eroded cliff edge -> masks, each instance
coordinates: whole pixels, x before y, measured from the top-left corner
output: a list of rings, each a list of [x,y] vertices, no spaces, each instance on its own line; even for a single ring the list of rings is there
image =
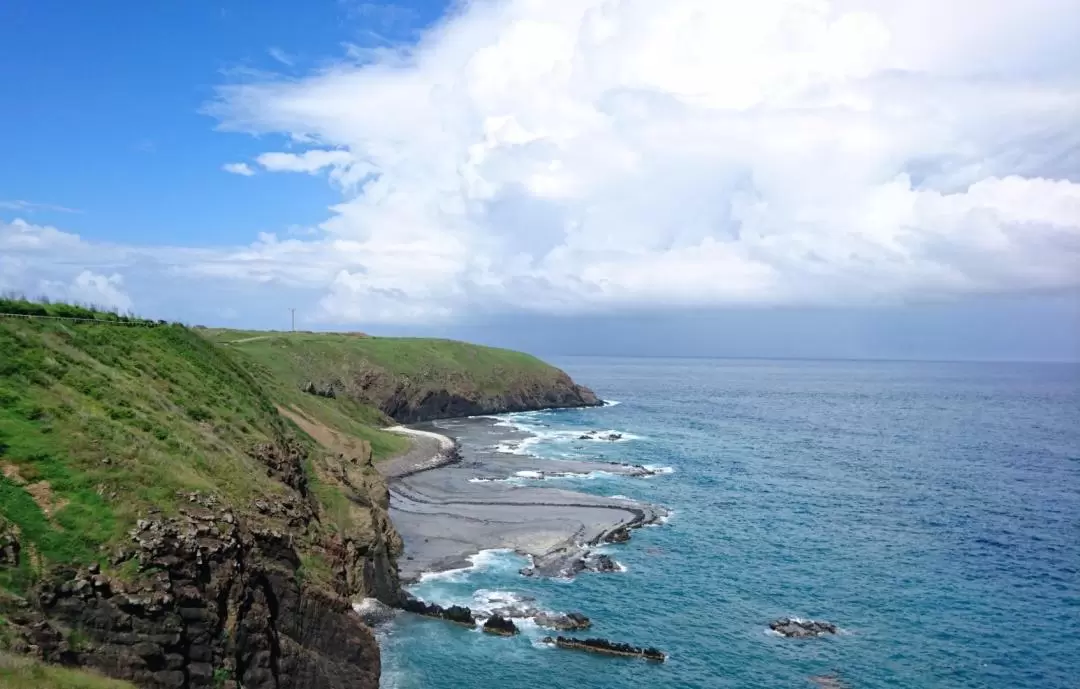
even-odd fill
[[[550,407],[597,404],[596,396],[561,372],[523,354],[442,341],[377,339],[333,334],[237,333],[126,319],[74,307],[0,303],[0,312],[16,309],[99,319],[109,323],[0,318],[0,646],[0,650],[99,672],[152,689],[325,689],[378,687],[380,662],[377,642],[349,606],[354,599],[371,596],[392,604],[401,597],[396,560],[403,546],[388,517],[389,495],[375,464],[406,449],[408,439],[381,429],[390,422]]]

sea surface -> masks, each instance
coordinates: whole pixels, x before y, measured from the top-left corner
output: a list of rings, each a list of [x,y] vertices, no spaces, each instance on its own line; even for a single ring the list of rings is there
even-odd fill
[[[491,598],[532,596],[544,610],[584,612],[596,625],[587,635],[659,647],[671,655],[663,665],[541,647],[542,631],[530,626],[517,638],[497,638],[442,622],[403,616],[381,631],[384,689],[495,687],[500,689],[577,688],[851,687],[1075,689],[1080,686],[1080,365],[1056,364],[918,363],[572,358],[553,361],[615,405],[602,408],[509,415],[502,422],[537,434],[516,452],[672,467],[672,473],[641,480],[603,475],[550,480],[550,484],[601,495],[623,495],[664,505],[674,511],[667,524],[636,530],[630,543],[605,547],[627,570],[617,574],[584,574],[572,581],[534,580],[517,575],[525,560],[511,553],[484,552],[470,569],[427,578],[412,588],[425,599],[485,606]],[[770,620],[784,615],[832,621],[843,631],[835,637],[807,640],[782,639],[767,630]],[[613,443],[578,442],[580,431],[596,429],[633,434]]]

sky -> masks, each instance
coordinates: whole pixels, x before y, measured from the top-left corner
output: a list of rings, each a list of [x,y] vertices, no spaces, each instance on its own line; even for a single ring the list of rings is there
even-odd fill
[[[0,290],[87,302],[156,317],[227,327],[287,328],[294,307],[299,328],[458,337],[548,354],[1080,360],[1080,29],[1078,0],[530,0],[382,3],[357,0],[73,3],[56,0],[5,0],[0,15]]]

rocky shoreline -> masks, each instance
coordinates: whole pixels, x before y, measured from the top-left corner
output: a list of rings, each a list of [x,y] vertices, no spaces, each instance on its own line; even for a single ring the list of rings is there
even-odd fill
[[[470,567],[469,557],[485,550],[509,549],[530,557],[529,576],[570,577],[591,569],[588,563],[597,561],[592,549],[603,543],[622,543],[629,539],[630,530],[661,521],[668,515],[663,508],[627,499],[606,498],[557,488],[547,481],[543,488],[489,480],[494,476],[539,475],[562,472],[586,473],[601,470],[633,476],[655,475],[637,466],[548,460],[525,455],[500,453],[492,449],[492,419],[461,419],[438,427],[423,426],[405,430],[414,437],[414,451],[404,459],[392,460],[379,467],[391,487],[391,517],[405,545],[399,566],[403,582],[414,582],[424,573]],[[600,559],[601,571],[614,571],[619,568],[604,567]]]

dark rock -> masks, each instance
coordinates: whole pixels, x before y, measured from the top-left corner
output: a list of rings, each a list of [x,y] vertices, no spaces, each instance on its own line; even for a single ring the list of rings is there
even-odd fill
[[[512,620],[497,615],[493,615],[483,624],[483,631],[486,633],[508,636],[518,634],[518,629]]]
[[[637,647],[624,643],[613,642],[603,639],[596,638],[583,640],[569,637],[558,636],[554,638],[549,636],[542,639],[543,643],[556,645],[560,648],[583,651],[614,656],[637,657],[656,662],[665,662],[666,654],[652,647]]]
[[[573,612],[563,615],[548,613],[539,613],[532,618],[538,626],[563,631],[575,631],[587,629],[591,627],[591,620],[580,613]]]
[[[203,689],[241,684],[246,689],[338,689],[377,689],[379,682],[379,650],[373,635],[353,611],[347,598],[302,584],[298,576],[300,557],[291,544],[292,535],[273,528],[250,528],[229,511],[218,508],[214,497],[186,493],[180,516],[142,519],[130,533],[133,555],[143,572],[134,582],[110,579],[98,569],[54,568],[36,587],[23,614],[3,609],[17,637],[13,647],[51,663],[86,667],[146,689]],[[366,573],[356,581],[357,592],[370,593],[378,586]],[[372,550],[367,548],[350,567],[364,569]]]
[[[781,618],[770,623],[770,629],[788,638],[808,638],[837,633],[837,626],[831,623],[809,620],[802,620],[795,618]]]
[[[462,624],[471,625],[475,625],[475,619],[471,611],[468,607],[454,605],[443,610],[442,615],[444,619]]]
[[[445,609],[437,604],[430,604],[410,596],[405,596],[398,606],[404,611],[429,617],[442,619],[470,626],[475,626],[475,618],[469,608],[455,605]]]
[[[631,532],[627,527],[622,526],[606,534],[602,540],[608,543],[623,543],[629,541],[631,537]]]
[[[588,558],[585,563],[586,568],[595,572],[608,573],[620,571],[620,565],[612,558],[605,554],[599,554],[595,556]]]
[[[9,525],[3,521],[0,521],[0,567],[11,568],[15,568],[19,566],[21,553],[21,545],[15,527]]]

